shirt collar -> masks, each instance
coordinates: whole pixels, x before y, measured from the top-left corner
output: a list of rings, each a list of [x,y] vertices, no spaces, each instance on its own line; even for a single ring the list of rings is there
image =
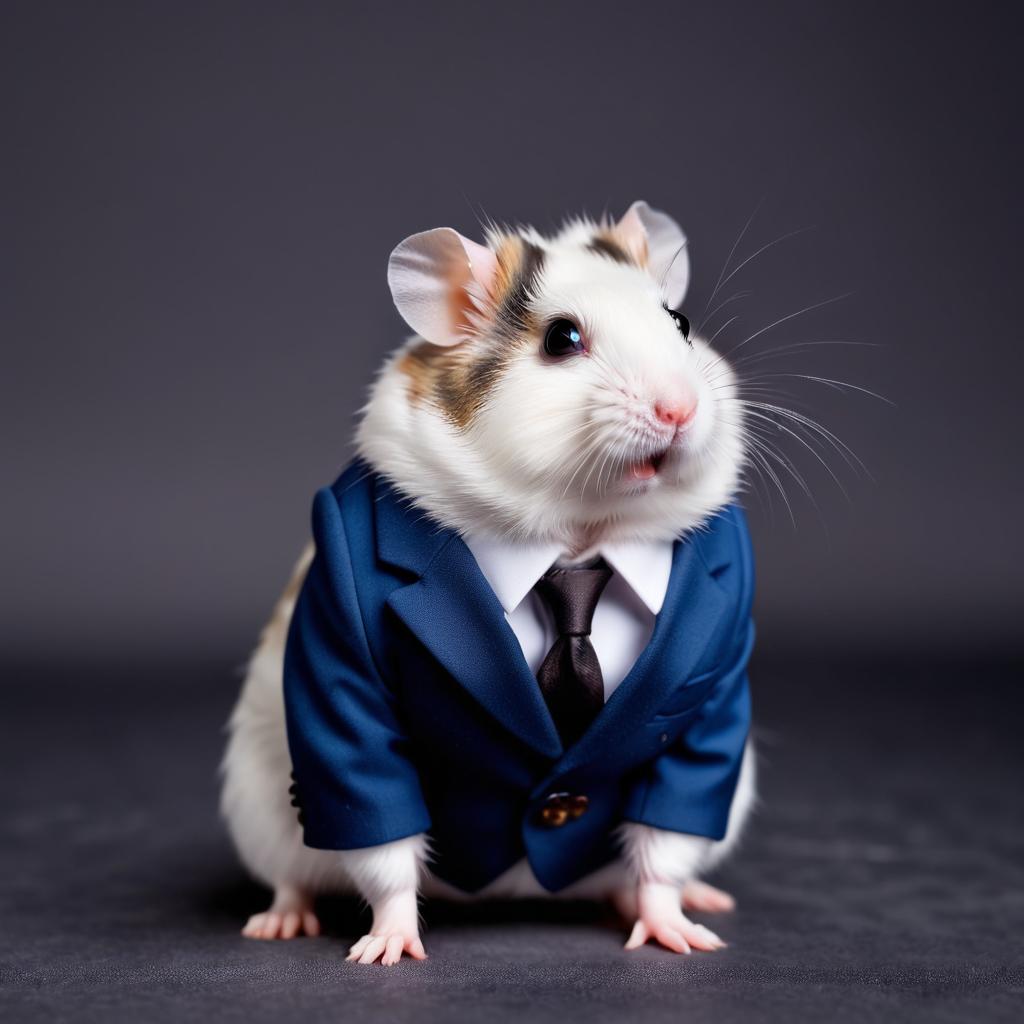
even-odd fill
[[[562,547],[557,543],[526,543],[485,536],[467,536],[463,539],[506,613],[514,612],[544,573],[562,554]],[[671,541],[652,542],[625,542],[603,545],[598,551],[652,613],[657,615],[663,605],[672,569],[673,545]]]
[[[672,541],[654,541],[650,542],[624,542],[602,546],[600,552],[613,569],[620,574],[628,585],[653,614],[657,615],[663,606],[672,569],[674,545]]]

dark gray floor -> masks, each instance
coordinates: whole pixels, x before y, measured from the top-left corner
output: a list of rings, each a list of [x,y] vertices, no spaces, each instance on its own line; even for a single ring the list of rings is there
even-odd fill
[[[235,689],[228,672],[210,668],[97,678],[23,672],[5,678],[0,773],[4,812],[0,864],[0,1010],[7,1021],[315,1020],[448,1021],[641,1021],[894,1020],[949,1021],[1024,1020],[1024,821],[1022,815],[1024,676],[1011,666],[896,666],[761,666],[754,682],[763,771],[763,805],[744,849],[720,878],[739,898],[740,911],[713,924],[732,945],[725,952],[678,957],[653,948],[626,955],[623,930],[603,912],[582,906],[523,905],[464,910],[430,908],[425,938],[431,960],[386,970],[343,963],[344,943],[360,931],[359,908],[340,903],[328,908],[331,937],[272,944],[243,940],[237,929],[266,898],[237,868],[214,811],[220,731]]]

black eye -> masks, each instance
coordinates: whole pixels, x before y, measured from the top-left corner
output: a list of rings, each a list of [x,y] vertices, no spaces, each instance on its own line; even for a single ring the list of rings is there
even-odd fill
[[[688,318],[680,312],[665,307],[668,313],[675,323],[677,328],[687,342],[691,344],[689,340],[690,326]]]
[[[558,358],[584,351],[585,347],[581,331],[575,323],[567,319],[559,319],[551,323],[546,332],[544,340],[544,350],[547,355]]]

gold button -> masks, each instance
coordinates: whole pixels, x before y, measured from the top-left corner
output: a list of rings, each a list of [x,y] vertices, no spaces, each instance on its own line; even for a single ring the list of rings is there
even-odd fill
[[[589,800],[587,796],[583,794],[569,797],[569,814],[574,819],[581,817],[587,810],[589,806]]]
[[[544,804],[540,810],[539,819],[545,826],[555,828],[563,826],[566,822],[579,818],[587,811],[589,804],[588,796],[582,795],[575,795],[567,793],[553,793],[547,797]]]
[[[569,812],[565,807],[559,806],[545,805],[541,811],[541,820],[547,827],[560,827],[568,821],[569,817]]]

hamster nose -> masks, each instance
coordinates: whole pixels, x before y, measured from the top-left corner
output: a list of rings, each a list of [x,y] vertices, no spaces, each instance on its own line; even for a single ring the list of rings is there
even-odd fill
[[[655,418],[666,425],[681,426],[688,424],[695,417],[697,406],[697,401],[696,397],[685,396],[672,399],[660,399],[655,402],[654,407]]]

